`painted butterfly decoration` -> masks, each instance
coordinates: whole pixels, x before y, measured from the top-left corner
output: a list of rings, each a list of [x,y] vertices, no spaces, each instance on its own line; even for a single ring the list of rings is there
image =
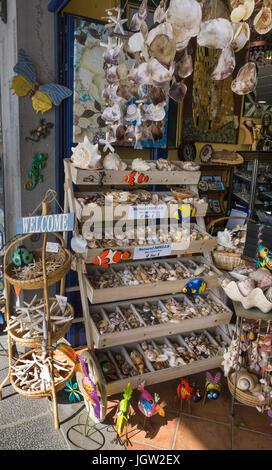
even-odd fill
[[[59,106],[63,100],[72,95],[72,91],[66,87],[58,84],[53,83],[45,85],[40,85],[36,78],[36,73],[35,68],[31,60],[23,49],[19,49],[18,61],[13,70],[17,75],[13,77],[11,88],[18,97],[29,96],[32,100],[32,104],[35,111],[43,113],[50,110],[54,105]]]

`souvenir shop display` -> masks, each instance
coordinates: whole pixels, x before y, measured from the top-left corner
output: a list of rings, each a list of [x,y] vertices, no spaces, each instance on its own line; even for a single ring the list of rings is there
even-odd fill
[[[64,296],[65,284],[65,277],[71,266],[71,253],[66,249],[63,237],[58,233],[53,233],[60,243],[56,243],[58,253],[50,253],[48,246],[48,233],[44,231],[42,249],[30,253],[24,248],[14,249],[17,244],[31,237],[31,233],[18,237],[7,246],[4,256],[4,278],[6,297],[6,318],[8,337],[8,345],[9,367],[7,376],[0,385],[0,396],[2,400],[2,388],[9,378],[15,391],[29,398],[42,398],[51,396],[53,408],[55,428],[59,429],[58,407],[56,393],[65,387],[65,383],[73,376],[75,369],[73,361],[59,349],[52,347],[53,343],[61,339],[69,329],[74,316],[73,308]],[[43,298],[38,300],[36,295],[30,303],[25,302],[23,306],[16,308],[12,314],[11,299],[11,286],[18,296],[20,289],[34,290],[43,288]],[[41,204],[43,217],[48,214],[50,205],[56,198],[49,189]],[[32,348],[23,355],[13,359],[12,349],[14,342]],[[59,282],[61,295],[54,298],[48,298],[48,287]],[[8,264],[8,256],[13,248],[13,261]],[[56,261],[59,256],[60,262]]]

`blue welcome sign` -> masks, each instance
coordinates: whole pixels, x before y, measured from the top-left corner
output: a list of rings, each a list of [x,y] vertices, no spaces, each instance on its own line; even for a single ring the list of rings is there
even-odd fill
[[[65,213],[63,214],[54,214],[38,216],[34,216],[19,218],[17,224],[17,234],[40,233],[65,232],[74,230],[74,213]]]

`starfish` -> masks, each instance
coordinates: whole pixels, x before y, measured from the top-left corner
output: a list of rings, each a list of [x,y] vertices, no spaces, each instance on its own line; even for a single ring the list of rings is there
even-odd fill
[[[108,17],[104,17],[101,19],[106,19],[109,24],[104,26],[106,27],[104,28],[113,28],[114,26],[114,33],[118,33],[118,29],[122,35],[125,34],[123,27],[123,24],[127,21],[127,17],[126,19],[121,19],[121,16],[123,12],[123,10],[118,7],[114,8],[106,10],[108,15]],[[112,10],[116,10],[117,14],[118,15],[114,16]]]
[[[104,150],[104,152],[108,149],[112,152],[114,152],[114,147],[110,144],[116,141],[115,138],[110,138],[109,133],[110,132],[106,132],[106,134],[105,139],[100,139],[99,142],[102,146],[104,144],[103,152]]]

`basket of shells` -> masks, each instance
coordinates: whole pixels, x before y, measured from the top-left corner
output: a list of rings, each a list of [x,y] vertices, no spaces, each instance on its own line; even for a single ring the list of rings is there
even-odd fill
[[[171,190],[172,194],[178,202],[179,203],[189,202],[186,200],[199,199],[199,197],[197,193],[193,192],[186,188],[172,187]]]
[[[19,358],[11,368],[10,380],[12,385],[17,392],[29,398],[40,398],[51,395],[52,389],[52,380],[50,370],[52,366],[56,393],[64,387],[66,382],[73,376],[75,365],[73,361],[65,354],[58,350],[54,350],[52,359],[49,354],[44,353],[40,350],[31,350]]]
[[[44,331],[43,323],[46,316],[46,308],[45,299],[37,299],[37,294],[30,303],[24,302],[23,306],[17,308],[14,314],[10,316],[9,324],[6,330],[15,341],[20,344],[30,348],[34,348],[42,343]],[[56,298],[49,298],[51,335],[51,342],[54,343],[64,336],[71,326],[74,315],[74,309],[68,302],[62,310]]]
[[[245,369],[242,369],[237,372],[236,382],[235,399],[239,402],[245,405],[253,407],[260,407],[269,405],[271,402],[271,398],[268,397],[260,399],[262,388],[257,375],[250,372]],[[227,377],[227,381],[229,390],[232,395],[234,394],[235,374],[236,373],[231,369]]]
[[[33,258],[31,262],[26,265],[18,267],[12,262],[6,266],[5,273],[6,278],[9,283],[16,287],[28,290],[43,288],[44,284],[42,257],[42,249],[32,251]],[[72,255],[66,248],[59,246],[57,253],[47,252],[45,257],[48,286],[52,285],[62,279],[70,269],[72,260]]]
[[[214,263],[217,268],[222,270],[231,271],[237,267],[247,265],[246,261],[242,259],[242,255],[244,247],[246,236],[246,225],[243,226],[237,225],[234,229],[230,230],[226,228],[223,232],[218,232],[217,237],[218,245],[216,249],[212,253]],[[239,219],[239,217],[223,217],[225,218],[220,218],[213,221],[207,226],[207,233],[215,224],[224,220],[235,219]],[[245,220],[249,220],[255,224],[255,221],[246,217]]]

